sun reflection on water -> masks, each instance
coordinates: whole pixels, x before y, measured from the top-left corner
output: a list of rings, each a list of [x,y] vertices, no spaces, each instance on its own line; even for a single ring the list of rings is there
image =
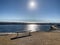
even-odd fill
[[[37,31],[38,25],[34,24],[30,24],[28,25],[27,26],[27,31],[33,32]]]

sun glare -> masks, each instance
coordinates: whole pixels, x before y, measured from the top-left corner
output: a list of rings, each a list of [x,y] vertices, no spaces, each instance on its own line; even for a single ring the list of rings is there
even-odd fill
[[[35,24],[30,24],[28,25],[27,26],[27,31],[33,32],[37,31],[36,28],[37,30],[37,25]]]
[[[28,8],[34,10],[32,9],[36,9],[37,5],[36,1],[34,0],[30,0],[28,3]]]
[[[29,8],[35,8],[35,2],[31,1],[33,2],[30,2],[29,6],[31,7]]]

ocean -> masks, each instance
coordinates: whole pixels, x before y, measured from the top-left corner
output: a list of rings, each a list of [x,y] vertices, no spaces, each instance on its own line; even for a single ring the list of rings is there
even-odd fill
[[[29,29],[27,25],[0,25],[0,32],[24,32],[24,31],[29,31],[30,30],[32,31],[32,30],[35,30],[35,31],[49,31],[50,28],[50,25],[37,25],[37,28],[36,27],[30,26],[30,28]],[[36,28],[36,29],[34,29],[34,28]],[[28,29],[27,29],[28,28]],[[32,29],[33,28],[33,29]]]

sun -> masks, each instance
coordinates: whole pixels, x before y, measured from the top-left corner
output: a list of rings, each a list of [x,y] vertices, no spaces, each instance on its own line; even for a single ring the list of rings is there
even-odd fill
[[[33,2],[30,2],[29,6],[31,7],[29,8],[35,8],[35,2],[31,1]]]
[[[34,0],[30,0],[28,3],[28,8],[31,9],[36,9],[37,5],[36,1]]]

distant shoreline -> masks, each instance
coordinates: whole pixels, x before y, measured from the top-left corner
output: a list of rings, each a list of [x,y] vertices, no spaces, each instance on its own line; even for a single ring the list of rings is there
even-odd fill
[[[20,22],[0,22],[0,25],[23,25],[32,24],[43,25],[60,25],[60,23],[32,23]]]

